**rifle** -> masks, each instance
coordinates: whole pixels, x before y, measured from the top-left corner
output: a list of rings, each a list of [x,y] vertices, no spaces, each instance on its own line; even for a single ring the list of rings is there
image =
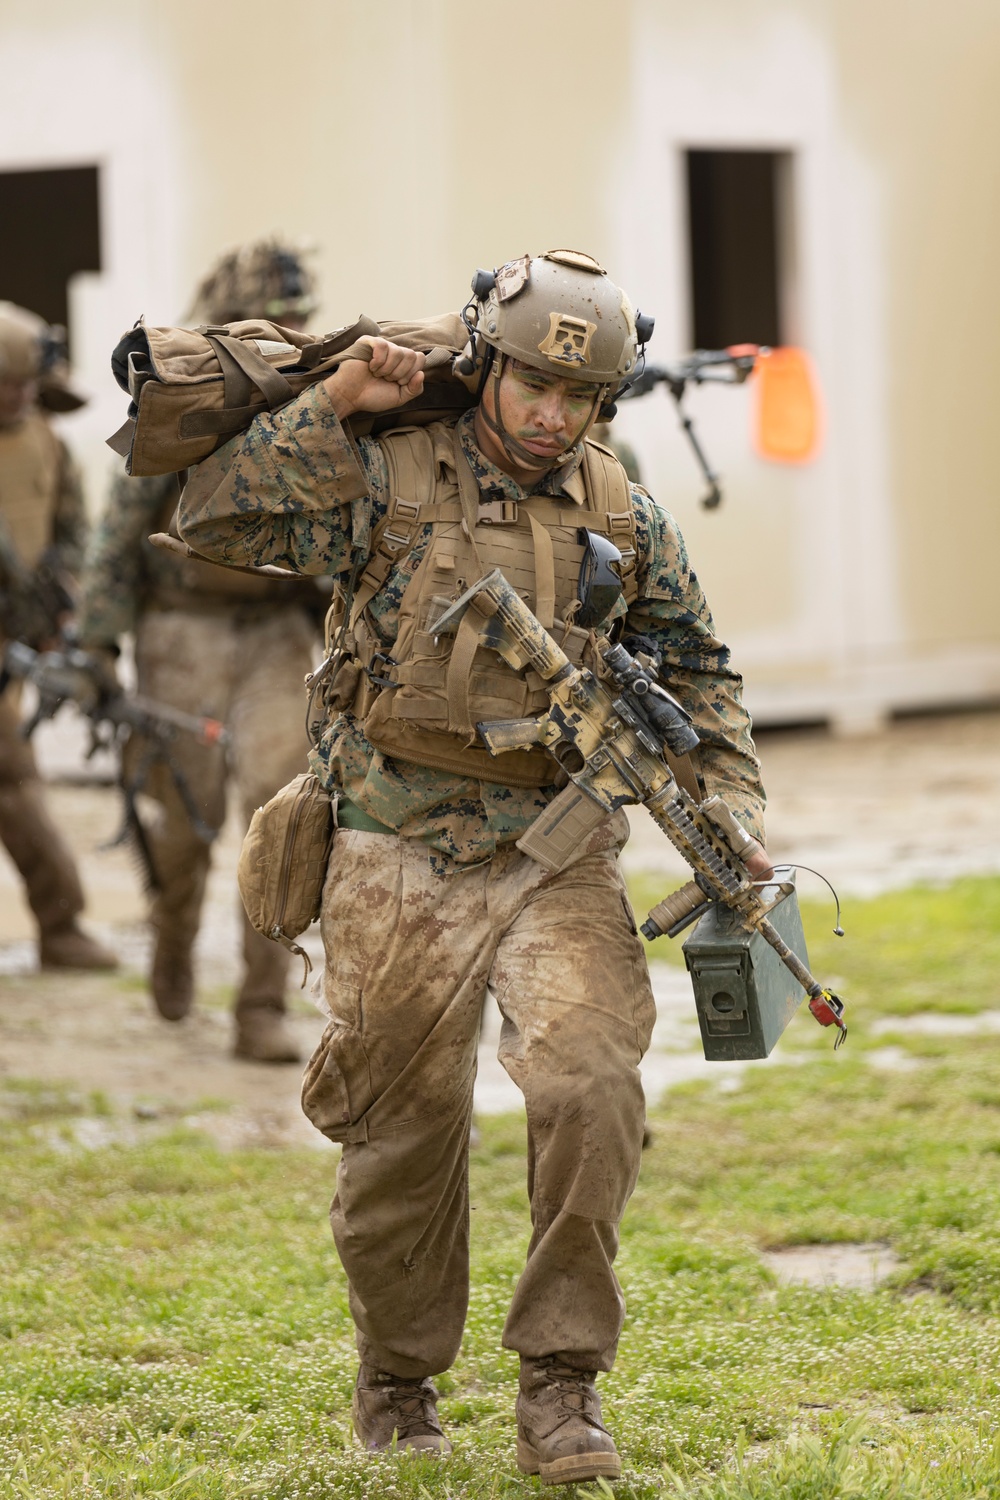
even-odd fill
[[[657,384],[664,384],[675,402],[680,423],[709,487],[701,502],[705,509],[716,509],[723,499],[719,476],[713,469],[694,429],[693,420],[683,407],[683,398],[689,384],[700,385],[713,383],[735,385],[744,383],[752,371],[759,353],[764,352],[758,346],[742,345],[726,350],[699,350],[679,362],[664,366],[644,364],[625,390],[619,393],[617,400],[637,399],[650,393]]]
[[[201,816],[187,780],[171,756],[171,746],[180,734],[189,734],[205,746],[228,744],[228,733],[219,720],[192,715],[139,695],[128,695],[93,655],[69,645],[61,650],[38,651],[16,639],[4,646],[0,674],[0,695],[13,678],[33,682],[38,694],[37,709],[22,731],[29,739],[41,721],[51,719],[64,703],[73,702],[90,722],[91,736],[88,759],[101,749],[120,749],[132,735],[140,736],[145,745],[137,768],[129,775],[119,754],[119,784],[124,803],[124,824],[107,847],[114,847],[130,839],[138,853],[147,890],[155,893],[161,889],[149,842],[136,805],[136,796],[143,790],[154,765],[164,764],[197,836],[208,845],[218,834]]]
[[[570,780],[517,843],[517,847],[555,873],[603,818],[627,805],[642,803],[694,872],[694,879],[654,907],[641,929],[646,937],[675,936],[717,902],[728,908],[746,931],[760,933],[810,997],[808,1007],[820,1025],[838,1027],[837,1048],[846,1036],[843,1001],[816,980],[768,918],[790,889],[779,883],[775,901],[764,901],[760,884],[748,871],[744,858],[757,846],[718,795],[697,803],[679,784],[665,757],[686,755],[700,742],[687,712],[656,679],[656,664],[644,652],[633,658],[623,644],[597,643],[611,686],[587,669],[575,667],[497,569],[471,587],[430,628],[434,635],[452,634],[469,611],[477,621],[479,643],[495,651],[514,671],[534,670],[542,679],[551,699],[548,712],[538,717],[477,724],[478,735],[493,755],[538,744],[546,747]]]

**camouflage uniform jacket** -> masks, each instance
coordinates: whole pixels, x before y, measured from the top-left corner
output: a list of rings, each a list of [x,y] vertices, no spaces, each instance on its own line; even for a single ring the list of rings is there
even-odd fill
[[[80,640],[89,649],[114,645],[120,635],[133,631],[145,597],[157,583],[169,581],[176,569],[173,559],[150,546],[145,538],[159,527],[159,518],[171,495],[178,494],[177,478],[174,474],[145,478],[131,478],[123,473],[115,475],[109,501],[96,529],[87,556],[79,621]]]
[[[348,437],[322,384],[316,384],[276,413],[258,417],[247,433],[232,440],[196,469],[184,493],[179,516],[180,533],[201,553],[220,562],[282,565],[306,573],[345,574],[358,552],[368,557],[374,525],[386,514],[389,500],[386,463],[378,440]],[[762,838],[763,795],[746,712],[741,705],[741,678],[730,665],[728,648],[716,637],[710,612],[673,519],[638,486],[631,487],[637,523],[639,597],[628,611],[628,630],[652,636],[663,654],[665,675],[703,737],[698,763],[709,792],[720,792],[751,832]],[[488,859],[500,844],[516,840],[548,802],[553,789],[517,789],[394,761],[372,749],[349,712],[327,726],[311,762],[324,785],[338,788],[375,819],[463,864]],[[431,526],[425,527],[369,605],[368,615],[388,651],[395,640],[400,601],[431,539]],[[477,449],[471,412],[460,419],[460,437],[485,500],[512,499],[530,506],[530,497]],[[536,493],[560,494],[579,466],[582,454],[576,449],[537,486]]]
[[[301,584],[266,581],[175,556],[148,543],[150,533],[167,530],[181,490],[177,474],[132,478],[122,472],[116,475],[105,508],[88,550],[82,583],[79,636],[86,649],[113,646],[121,635],[134,632],[138,619],[148,609],[197,611],[239,609],[250,612],[285,605],[303,605],[320,619],[330,598],[320,593],[314,580]]]

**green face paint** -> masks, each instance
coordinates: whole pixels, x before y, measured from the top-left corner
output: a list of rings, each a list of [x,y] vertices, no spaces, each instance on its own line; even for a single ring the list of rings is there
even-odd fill
[[[549,461],[572,448],[582,437],[593,417],[597,391],[593,385],[561,378],[529,367],[514,365],[504,372],[500,393],[505,427],[515,438],[543,461]]]

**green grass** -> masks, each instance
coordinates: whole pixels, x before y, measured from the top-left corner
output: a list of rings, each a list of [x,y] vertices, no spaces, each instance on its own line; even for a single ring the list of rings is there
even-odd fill
[[[891,893],[869,901],[848,898],[843,904],[844,939],[834,937],[835,913],[834,902],[805,899],[800,901],[812,968],[818,976],[832,975],[869,1018],[885,1014],[907,1016],[926,1010],[970,1014],[1000,1006],[1000,879],[966,878],[944,888],[923,887]],[[644,872],[630,880],[630,893],[640,922],[673,885]],[[661,938],[649,946],[650,957],[683,966],[683,934],[676,940]]]
[[[814,966],[834,961],[855,1015],[851,1041],[834,1057],[826,1034],[801,1015],[794,1024],[806,1060],[798,1067],[767,1064],[748,1072],[735,1092],[688,1085],[651,1114],[655,1134],[624,1229],[619,1269],[630,1307],[616,1370],[602,1381],[606,1412],[625,1458],[619,1497],[703,1500],[991,1500],[1000,1493],[1000,1040],[908,1036],[904,1021],[914,1010],[990,1008],[999,998],[990,960],[1000,922],[1000,880],[968,881],[944,891],[919,891],[851,905],[847,941],[813,939]],[[336,1161],[332,1151],[219,1152],[205,1137],[150,1121],[141,1144],[84,1151],[74,1144],[74,1121],[109,1104],[40,1085],[5,1085],[0,1103],[0,1497],[172,1496],[177,1500],[423,1500],[531,1496],[539,1484],[516,1475],[512,1450],[516,1359],[500,1349],[500,1327],[526,1244],[523,1125],[516,1119],[486,1119],[473,1173],[474,1286],[466,1342],[456,1367],[439,1381],[456,1455],[447,1462],[366,1458],[350,1445],[348,1408],[355,1361],[346,1293],[324,1218]],[[891,1243],[904,1267],[877,1293],[778,1286],[758,1256],[761,1246],[872,1240]],[[866,1063],[867,1023],[883,1011],[900,1017],[896,1043],[914,1053],[914,1071],[888,1074]]]

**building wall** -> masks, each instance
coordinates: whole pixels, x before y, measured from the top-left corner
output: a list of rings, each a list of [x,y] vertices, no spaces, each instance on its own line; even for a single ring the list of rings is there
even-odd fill
[[[793,153],[789,319],[793,334],[816,358],[827,413],[827,441],[815,464],[789,469],[763,463],[750,450],[751,391],[703,390],[689,402],[728,492],[720,512],[699,509],[700,482],[663,392],[623,409],[619,424],[640,451],[653,493],[678,514],[720,622],[749,679],[749,698],[764,719],[824,715],[858,727],[888,707],[1000,693],[1000,607],[992,573],[997,549],[997,298],[1000,11],[991,0],[880,0],[719,0],[698,8],[678,0],[622,0],[612,15],[599,0],[540,0],[498,8],[485,0],[287,0],[281,8],[256,0],[137,6],[126,0],[49,0],[45,7],[0,0],[5,87],[0,99],[0,168],[101,162],[106,272],[78,278],[70,304],[81,374],[96,400],[68,425],[98,496],[112,460],[101,441],[122,419],[122,399],[106,371],[109,346],[139,312],[155,323],[180,320],[195,280],[216,253],[244,238],[278,230],[316,245],[326,327],[358,315],[414,315],[456,305],[475,266],[563,243],[591,249],[658,321],[652,357],[666,360],[689,345],[682,159],[686,147],[781,149]]]

